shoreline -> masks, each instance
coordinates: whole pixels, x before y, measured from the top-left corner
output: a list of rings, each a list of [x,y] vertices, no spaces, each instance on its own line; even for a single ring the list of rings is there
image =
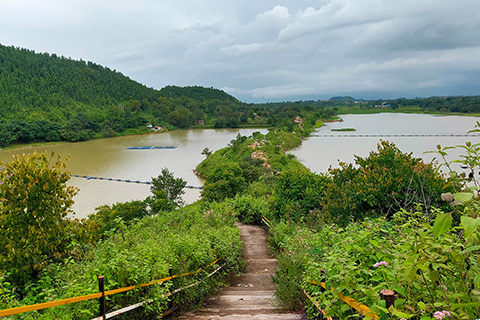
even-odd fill
[[[199,130],[225,130],[248,129],[265,129],[272,128],[269,126],[240,126],[237,128],[216,128],[208,126],[200,128],[201,127],[195,127],[184,129],[164,130],[156,132],[149,132],[137,134],[130,134],[120,135],[112,137],[107,137],[95,138],[87,140],[81,141],[63,141],[41,142],[36,142],[21,144],[14,144],[1,148],[0,147],[0,152],[5,151],[10,151],[21,150],[38,147],[47,146],[54,146],[66,144],[72,144],[92,141],[97,140],[113,139],[117,138],[128,137],[143,136],[160,134],[170,132],[180,131]]]

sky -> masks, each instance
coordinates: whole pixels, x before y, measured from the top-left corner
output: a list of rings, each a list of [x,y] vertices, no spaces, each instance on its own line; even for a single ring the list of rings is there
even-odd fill
[[[194,85],[219,88],[245,102],[265,102],[328,99],[333,96],[350,96],[363,99],[382,99],[458,95],[480,95],[480,0],[474,0],[188,0],[0,0],[0,44],[25,48],[93,62],[116,70],[136,81],[157,89],[168,85],[189,86]]]

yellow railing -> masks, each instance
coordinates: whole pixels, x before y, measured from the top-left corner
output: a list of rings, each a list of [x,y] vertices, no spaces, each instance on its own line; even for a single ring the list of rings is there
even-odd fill
[[[174,275],[157,280],[135,286],[130,286],[122,288],[106,291],[104,293],[100,292],[92,294],[76,297],[59,300],[27,306],[18,307],[4,310],[0,310],[0,317],[4,316],[13,315],[33,311],[45,309],[62,305],[66,305],[88,300],[97,299],[103,296],[107,296],[129,291],[132,290],[161,283],[178,278],[199,273],[218,262],[221,259],[216,259],[216,260],[204,268],[193,272],[185,273],[177,275]],[[180,291],[177,288],[176,292]]]

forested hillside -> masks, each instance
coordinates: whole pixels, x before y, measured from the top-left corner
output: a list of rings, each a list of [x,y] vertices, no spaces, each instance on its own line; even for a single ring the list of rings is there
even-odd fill
[[[233,97],[218,89],[198,87],[181,87],[169,86],[161,90],[152,89],[132,80],[118,72],[91,62],[78,61],[48,53],[38,54],[31,50],[9,47],[0,45],[0,147],[13,143],[27,143],[35,141],[73,141],[86,140],[97,137],[105,137],[145,130],[147,124],[172,126],[184,128],[197,124],[201,120],[215,119],[219,116],[226,118],[236,117],[237,121],[225,122],[222,126],[238,126],[240,116],[239,109],[241,103]]]

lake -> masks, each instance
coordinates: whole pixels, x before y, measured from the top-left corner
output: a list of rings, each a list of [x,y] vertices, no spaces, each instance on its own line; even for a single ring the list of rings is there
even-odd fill
[[[33,148],[26,148],[14,150],[0,151],[0,161],[11,161],[11,154],[22,154],[33,153],[36,149],[40,153],[45,151],[49,152],[54,151],[63,158],[70,156],[66,169],[72,174],[84,175],[88,176],[145,181],[151,181],[151,177],[157,177],[163,168],[168,168],[177,177],[181,177],[187,181],[187,185],[202,186],[203,182],[191,171],[206,157],[200,153],[205,147],[215,151],[224,147],[239,134],[248,136],[257,131],[267,133],[266,129],[209,129],[205,130],[183,130],[147,135],[122,137],[56,145]],[[98,180],[72,177],[69,184],[79,188],[79,193],[74,199],[75,203],[73,209],[76,213],[75,217],[82,218],[93,212],[96,207],[106,204],[111,204],[133,200],[142,200],[150,195],[150,185]],[[190,204],[200,198],[200,189],[185,189],[184,201]],[[172,150],[126,150],[133,146],[178,146]]]
[[[256,131],[266,133],[267,129],[249,129],[227,130],[181,130],[157,134],[123,137],[74,143],[68,143],[38,148],[38,152],[54,151],[64,158],[70,155],[67,168],[72,174],[109,178],[148,181],[158,176],[163,168],[168,168],[175,176],[185,179],[188,185],[200,186],[204,183],[191,171],[206,157],[200,153],[207,147],[211,150],[217,150],[224,147],[239,134],[247,136]],[[353,162],[355,154],[364,157],[371,151],[375,151],[380,138],[376,137],[338,137],[343,135],[378,134],[464,134],[473,128],[478,118],[471,117],[384,113],[371,115],[342,115],[343,122],[328,123],[314,133],[320,135],[327,134],[335,137],[311,137],[305,140],[301,146],[291,152],[306,166],[316,172],[326,172],[330,166],[338,168],[338,161]],[[80,189],[73,208],[78,218],[84,217],[93,212],[95,208],[102,205],[133,200],[142,200],[150,195],[150,185],[141,184],[105,181],[72,177],[70,184]],[[480,142],[479,136],[473,137],[387,137],[383,139],[394,142],[403,152],[413,152],[414,156],[431,161],[435,155],[422,153],[429,150],[435,150],[438,144],[445,146],[463,144],[467,141]],[[10,161],[11,154],[32,153],[35,148],[26,148],[19,150],[0,151],[0,161]],[[184,200],[188,203],[196,202],[201,192],[197,189],[185,189]],[[172,150],[126,150],[133,146],[178,146]],[[331,129],[356,128],[356,132],[332,132]],[[450,151],[453,160],[460,152]]]
[[[357,115],[342,115],[343,122],[326,123],[324,127],[319,128],[314,134],[321,135],[334,135],[334,137],[310,137],[303,142],[301,146],[291,152],[307,167],[314,172],[326,172],[331,167],[339,167],[338,161],[354,163],[354,154],[365,158],[372,151],[376,150],[380,139],[395,143],[400,150],[405,153],[412,152],[415,157],[420,157],[430,162],[439,155],[431,154],[424,154],[424,152],[436,150],[436,147],[439,143],[442,147],[463,144],[468,141],[475,143],[480,143],[480,136],[458,137],[340,137],[346,135],[402,134],[421,135],[437,134],[442,135],[465,134],[470,130],[474,129],[475,124],[480,118],[463,116],[442,116],[422,114],[411,114],[379,113],[381,114]],[[454,160],[461,154],[458,150],[449,150],[449,160]],[[354,128],[355,132],[335,132],[331,129]],[[460,169],[457,165],[456,169]]]

